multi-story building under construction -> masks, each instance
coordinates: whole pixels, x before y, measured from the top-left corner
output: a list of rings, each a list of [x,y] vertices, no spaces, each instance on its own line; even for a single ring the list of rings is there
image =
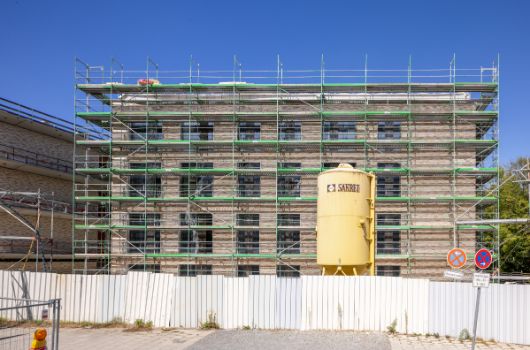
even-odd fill
[[[150,59],[143,71],[126,71],[116,60],[108,69],[90,66],[78,60],[76,106],[77,124],[100,132],[103,139],[79,139],[75,162],[76,172],[84,176],[82,183],[75,184],[75,202],[85,204],[74,230],[74,256],[100,260],[100,270],[119,274],[131,269],[176,273],[180,275],[217,274],[240,276],[255,274],[276,274],[283,277],[318,273],[315,238],[317,179],[318,173],[344,162],[377,175],[376,220],[376,268],[379,275],[442,277],[448,250],[459,245],[471,256],[482,245],[497,251],[497,226],[459,225],[457,221],[498,217],[497,183],[498,68],[457,69],[454,58],[445,69],[414,70],[410,66],[400,70],[335,70],[322,67],[316,70],[286,70],[279,61],[275,70],[244,71],[236,59],[232,71],[204,71],[192,62],[188,71],[162,72]]]

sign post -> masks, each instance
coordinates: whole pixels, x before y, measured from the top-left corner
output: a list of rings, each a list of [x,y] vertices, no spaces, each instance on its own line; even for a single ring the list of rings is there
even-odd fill
[[[478,273],[474,273],[473,280],[473,287],[477,288],[476,300],[475,309],[473,329],[473,338],[472,345],[471,349],[474,350],[476,345],[477,327],[479,311],[480,302],[481,288],[486,288],[489,286],[490,278],[490,274],[486,273],[480,273],[476,272]],[[480,249],[475,255],[475,263],[476,267],[482,270],[487,269],[491,265],[492,261],[492,256],[490,252],[486,249]]]

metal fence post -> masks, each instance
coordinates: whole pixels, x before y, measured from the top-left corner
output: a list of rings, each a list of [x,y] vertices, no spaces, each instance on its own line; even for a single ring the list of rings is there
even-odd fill
[[[56,321],[56,327],[54,343],[54,350],[58,350],[59,348],[59,339],[60,323],[60,319],[61,299],[55,299],[55,305],[56,311],[54,315],[54,317]]]

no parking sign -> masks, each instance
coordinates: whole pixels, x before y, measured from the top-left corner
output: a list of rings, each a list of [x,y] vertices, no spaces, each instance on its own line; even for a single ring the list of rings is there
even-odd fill
[[[447,257],[447,262],[449,266],[456,269],[460,268],[464,266],[467,260],[466,254],[465,253],[462,249],[458,248],[453,248],[448,252]]]
[[[476,252],[474,260],[475,262],[476,267],[480,269],[486,269],[491,265],[493,260],[491,252],[489,250],[482,248]]]

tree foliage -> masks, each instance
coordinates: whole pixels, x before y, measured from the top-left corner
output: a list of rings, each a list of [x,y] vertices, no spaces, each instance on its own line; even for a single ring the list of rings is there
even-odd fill
[[[501,272],[521,272],[530,273],[530,231],[528,225],[500,225],[500,245]],[[528,160],[525,158],[520,158],[513,162],[501,172],[501,183],[503,183],[499,190],[500,201],[499,205],[500,219],[521,218],[529,218],[528,205],[528,192],[527,185],[513,181],[514,179],[504,181],[510,176],[512,171],[517,169],[521,169]]]

